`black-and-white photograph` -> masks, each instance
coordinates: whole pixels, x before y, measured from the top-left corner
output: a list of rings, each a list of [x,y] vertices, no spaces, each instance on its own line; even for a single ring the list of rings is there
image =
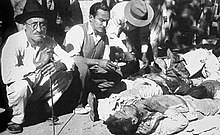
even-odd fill
[[[0,135],[7,135],[15,134],[20,135],[220,135],[220,0],[0,0]]]

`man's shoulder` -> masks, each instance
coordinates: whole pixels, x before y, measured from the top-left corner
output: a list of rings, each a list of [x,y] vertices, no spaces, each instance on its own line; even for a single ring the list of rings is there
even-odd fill
[[[79,24],[75,25],[71,28],[70,29],[66,34],[66,39],[71,38],[76,36],[79,37],[83,37],[86,31],[85,28],[86,23],[82,23],[84,24]]]
[[[78,30],[83,28],[87,23],[82,23],[84,24],[79,24],[75,25],[72,27],[71,28],[69,31]]]
[[[20,31],[19,31],[9,36],[8,39],[21,39],[24,40],[21,38],[26,37],[25,32],[26,31],[22,30]]]
[[[111,10],[112,11],[120,11],[125,8],[126,4],[130,1],[122,1],[124,2],[120,2],[115,5]]]
[[[124,11],[125,7],[128,2],[129,1],[125,1],[118,3],[112,8],[110,12],[111,18],[112,19],[120,19],[120,20],[125,18],[125,14]]]
[[[27,42],[27,37],[24,30],[22,30],[13,34],[8,37],[5,43],[5,46],[11,46],[12,44],[13,47],[23,45],[21,46],[25,45],[25,42]]]

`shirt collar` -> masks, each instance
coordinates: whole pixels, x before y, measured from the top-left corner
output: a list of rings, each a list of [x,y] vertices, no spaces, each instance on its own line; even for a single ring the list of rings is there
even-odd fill
[[[25,31],[25,29],[24,29],[22,30],[21,31],[21,32],[23,36],[22,36],[24,44],[23,42],[23,44],[25,48],[31,47],[31,45],[30,41],[29,41]]]
[[[90,22],[88,22],[88,29],[87,34],[92,35],[93,35],[94,41],[95,39],[95,45],[101,38],[101,36],[100,35],[96,35],[92,27]]]
[[[24,47],[28,48],[26,47],[28,47],[30,43],[29,42],[26,34],[25,29],[24,29],[20,31],[21,33],[21,35],[24,35],[22,37],[24,44],[23,43]]]

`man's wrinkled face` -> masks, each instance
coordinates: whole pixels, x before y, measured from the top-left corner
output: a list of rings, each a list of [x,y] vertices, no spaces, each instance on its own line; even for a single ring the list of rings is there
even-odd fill
[[[36,17],[37,18],[31,18],[26,21],[25,26],[26,33],[27,37],[35,42],[36,42],[40,41],[44,39],[46,34],[46,20],[44,18],[40,18]]]
[[[90,22],[92,26],[92,27],[96,34],[102,34],[106,32],[105,28],[106,28],[108,20],[110,19],[110,15],[109,11],[105,11],[100,9],[99,10],[98,9],[95,17],[91,15],[90,16]]]

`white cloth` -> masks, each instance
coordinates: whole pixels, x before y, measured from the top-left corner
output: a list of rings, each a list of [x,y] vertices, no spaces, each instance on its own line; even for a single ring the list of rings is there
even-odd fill
[[[192,76],[202,69],[203,69],[202,73],[204,77],[208,78],[212,77],[213,79],[215,76],[215,79],[219,78],[219,76],[217,74],[218,71],[220,66],[219,62],[216,56],[210,51],[206,49],[197,49],[192,51],[191,51],[184,54],[180,57],[183,57],[186,62],[186,68],[189,72],[190,73],[190,77]]]
[[[220,122],[219,124],[220,116],[218,115],[214,115],[216,116],[208,116],[200,120],[190,122],[186,129],[183,129],[185,130],[177,134],[178,135],[196,135],[194,134],[199,135],[219,135],[220,131]]]
[[[120,92],[122,93],[116,94],[112,94],[109,98],[101,99],[98,100],[98,110],[99,118],[103,120],[105,120],[111,115],[109,114],[114,114],[114,112],[119,110],[123,105],[127,105],[135,103],[136,101],[141,99],[142,98],[148,98],[155,95],[162,95],[163,93],[163,92],[160,86],[153,81],[149,79],[145,78],[139,78],[134,81],[126,80],[127,79],[123,80],[126,84],[127,86],[127,90]]]
[[[124,27],[122,26],[127,20],[125,18],[124,11],[125,7],[128,2],[129,1],[124,1],[119,3],[118,3],[111,9],[110,14],[110,19],[109,21],[106,29],[109,40],[110,46],[117,46],[121,48],[124,52],[127,52],[128,50],[124,43],[122,41],[126,39],[126,37],[125,33],[122,32],[118,38],[119,32],[121,27]]]

